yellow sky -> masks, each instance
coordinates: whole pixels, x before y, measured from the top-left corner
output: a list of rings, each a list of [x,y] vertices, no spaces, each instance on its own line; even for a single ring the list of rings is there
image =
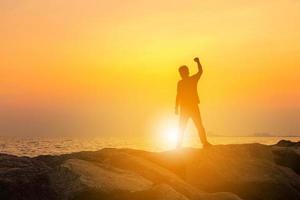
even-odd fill
[[[40,0],[5,0],[0,2],[0,105],[1,111],[0,134],[15,133],[29,133],[62,134],[67,132],[88,133],[103,135],[115,133],[149,134],[155,124],[173,117],[173,112],[176,83],[179,78],[177,71],[178,66],[186,64],[195,72],[196,67],[192,60],[194,56],[199,56],[205,70],[199,85],[202,115],[205,124],[209,132],[216,134],[249,134],[257,132],[267,132],[279,134],[300,134],[300,102],[300,70],[298,56],[300,52],[300,32],[299,17],[300,2],[296,0],[248,1],[232,1],[166,0],[162,2],[157,0],[102,1],[94,0]],[[14,124],[20,124],[17,129]]]

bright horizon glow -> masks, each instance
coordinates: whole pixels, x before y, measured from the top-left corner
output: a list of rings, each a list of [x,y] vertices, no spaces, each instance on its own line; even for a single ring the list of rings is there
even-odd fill
[[[167,129],[164,132],[164,137],[161,139],[165,140],[165,143],[171,148],[175,148],[177,143],[179,139],[179,135],[177,125],[173,125],[165,128]]]
[[[203,122],[208,133],[214,135],[250,135],[256,133],[268,133],[278,135],[300,135],[300,62],[298,58],[300,54],[300,13],[300,2],[283,0],[273,1],[249,1],[193,0],[181,1],[177,0],[153,1],[141,0],[119,1],[115,0],[107,1],[98,0],[76,1],[68,0],[54,1],[50,0],[36,1],[0,0],[0,18],[1,22],[0,41],[0,135],[15,135],[54,136],[68,135],[125,136],[131,137],[155,135],[163,131],[152,131],[170,118],[174,118],[174,103],[178,77],[177,67],[185,63],[193,73],[197,69],[193,61],[193,56],[199,56],[205,72],[199,83],[200,105]]]

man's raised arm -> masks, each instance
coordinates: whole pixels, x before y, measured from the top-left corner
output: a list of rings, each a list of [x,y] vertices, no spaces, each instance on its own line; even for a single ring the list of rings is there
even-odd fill
[[[197,63],[198,71],[194,76],[198,78],[199,79],[203,72],[202,66],[198,57],[196,57],[195,59],[194,57],[194,61]]]

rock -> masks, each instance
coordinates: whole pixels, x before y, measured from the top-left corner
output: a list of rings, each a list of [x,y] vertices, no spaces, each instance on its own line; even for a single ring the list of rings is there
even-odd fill
[[[166,184],[162,184],[155,186],[151,189],[150,193],[152,193],[156,195],[156,198],[154,199],[161,200],[171,200],[169,199],[176,200],[188,200],[188,198],[183,195],[175,190],[170,186]]]
[[[241,145],[220,145],[214,146],[208,149],[201,150],[195,149],[189,149],[179,152],[165,152],[164,155],[143,155],[153,162],[157,163],[172,171],[176,171],[179,176],[188,183],[199,189],[209,192],[218,192],[225,191],[234,193],[244,199],[292,199],[299,199],[299,185],[300,187],[299,177],[292,169],[283,167],[276,162],[272,147],[258,144],[245,144]]]
[[[44,195],[49,199],[56,199],[57,195],[50,186],[48,176],[49,168],[45,165],[43,163],[37,162],[33,159],[26,157],[20,157],[2,154],[0,154],[0,199],[43,199]]]
[[[107,193],[119,191],[137,192],[138,191],[149,190],[152,186],[152,182],[133,172],[120,169],[109,166],[104,164],[94,163],[82,160],[76,159],[68,159],[62,166],[67,168],[74,173],[79,176],[81,183],[85,185],[89,188],[94,188],[102,192]]]
[[[293,143],[293,145],[290,145],[287,147],[281,143],[279,142],[281,145],[276,145],[272,147],[272,151],[274,155],[274,160],[277,164],[293,169],[299,176],[300,174],[300,146],[297,145],[297,143]]]
[[[276,145],[276,146],[283,147],[300,147],[300,141],[298,142],[294,142],[287,140],[280,140]]]
[[[283,199],[296,200],[300,198],[300,178],[293,170],[279,166],[274,160],[272,152],[270,148],[266,146],[255,144],[249,145],[237,145],[215,146],[197,156],[196,154],[192,165],[188,165],[186,171],[185,180],[192,185],[202,189],[206,191],[213,192],[228,191],[236,194],[243,199],[254,199],[277,200]]]
[[[171,151],[158,153],[127,149],[104,149],[94,152],[82,152],[57,156],[41,156],[33,158],[12,156],[13,155],[0,154],[0,199],[37,199],[54,200],[58,199],[83,200],[95,200],[99,199],[112,200],[202,200],[287,200],[300,200],[300,181],[299,172],[300,162],[298,146],[287,142],[280,142],[276,145],[270,146],[258,144],[224,145],[219,145],[206,149],[183,149],[179,151]]]

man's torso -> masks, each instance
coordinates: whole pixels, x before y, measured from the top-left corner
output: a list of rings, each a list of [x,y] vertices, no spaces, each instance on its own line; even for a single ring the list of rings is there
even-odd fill
[[[199,97],[198,93],[197,88],[198,81],[200,77],[199,78],[195,76],[192,76],[186,79],[178,81],[178,90],[180,98],[180,106],[183,107],[188,107],[198,105],[200,101],[199,102]]]

